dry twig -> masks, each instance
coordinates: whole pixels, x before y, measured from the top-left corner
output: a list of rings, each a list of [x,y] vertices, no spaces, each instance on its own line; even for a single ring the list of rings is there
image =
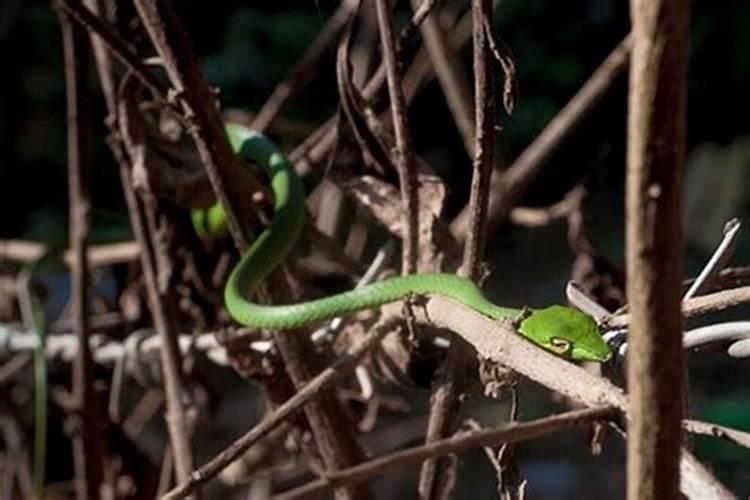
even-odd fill
[[[87,242],[89,233],[90,185],[90,127],[87,101],[88,38],[84,30],[70,21],[65,11],[59,10],[58,15],[62,31],[64,52],[67,110],[68,168],[72,289],[72,305],[73,327],[80,346],[73,364],[72,389],[70,415],[73,442],[76,485],[76,495],[79,500],[94,500],[99,498],[99,491],[103,476],[102,428],[99,421],[93,386],[93,365],[89,343],[89,324],[88,289],[89,271],[87,257]]]

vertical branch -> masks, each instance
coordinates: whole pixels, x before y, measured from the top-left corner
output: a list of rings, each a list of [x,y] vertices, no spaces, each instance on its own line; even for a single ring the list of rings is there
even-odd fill
[[[166,306],[159,292],[153,253],[141,207],[133,187],[126,155],[120,142],[115,139],[116,132],[110,140],[110,147],[119,165],[124,194],[133,231],[141,249],[141,261],[147,293],[147,298],[156,331],[162,342],[161,357],[167,403],[167,424],[178,480],[182,481],[189,475],[193,468],[192,450],[183,402],[184,394],[179,350],[173,332]],[[111,33],[107,31],[97,31],[92,29],[91,38],[95,53],[97,68],[109,114],[108,122],[112,130],[116,129],[116,118],[118,114],[114,65],[108,49],[103,42],[113,37],[100,38],[92,33]],[[94,26],[105,26],[95,14],[100,12],[97,0],[85,0],[86,7],[73,3],[61,3],[66,10],[73,9],[87,14]],[[108,13],[114,15],[115,4],[110,0],[105,0],[104,7]]]
[[[99,499],[99,488],[102,478],[101,430],[98,426],[92,383],[93,368],[89,343],[88,312],[88,276],[87,243],[89,232],[90,194],[90,160],[88,152],[90,133],[86,83],[88,56],[86,33],[79,27],[72,24],[65,13],[58,11],[63,41],[66,90],[69,205],[69,222],[72,281],[72,319],[79,345],[73,366],[71,408],[72,412],[74,461],[76,474],[76,495],[79,500]]]
[[[470,204],[472,216],[465,248],[461,273],[472,278],[478,277],[486,239],[486,220],[491,170],[493,161],[494,137],[495,97],[488,34],[485,28],[491,15],[491,0],[474,0],[472,6],[473,25],[475,90],[475,121],[474,167],[472,180]],[[460,407],[461,397],[468,385],[471,350],[467,343],[454,336],[445,362],[442,367],[438,387],[433,394],[427,434],[427,443],[433,442],[451,433],[455,426]],[[447,498],[454,488],[456,461],[443,458],[427,460],[422,465],[419,488],[420,499]]]
[[[491,0],[473,0],[473,53],[475,84],[475,109],[476,131],[474,151],[473,172],[469,205],[471,215],[463,258],[463,274],[473,278],[479,278],[480,266],[486,242],[488,201],[492,168],[494,157],[495,121],[495,108],[496,102],[488,34],[484,27],[490,24],[491,14]]]
[[[419,205],[417,172],[414,160],[411,140],[406,113],[406,106],[401,81],[396,62],[395,45],[388,0],[377,0],[376,5],[382,50],[382,55],[385,65],[396,144],[400,184],[402,200],[407,216],[402,256],[402,274],[414,274],[417,269],[417,255],[419,243]]]
[[[683,175],[684,171],[687,44],[690,3],[686,0],[632,0],[633,43],[629,94],[627,192],[627,292],[631,310],[628,362],[628,385],[631,396],[631,423],[628,441],[628,499],[679,499],[679,458],[682,441],[681,422],[683,406],[683,378],[682,321],[680,302],[683,272],[682,242]]]
[[[119,165],[123,190],[132,228],[141,249],[141,262],[147,293],[147,298],[156,331],[162,342],[160,353],[164,378],[167,407],[167,425],[171,445],[168,452],[173,454],[178,481],[184,481],[193,470],[193,458],[187,419],[183,402],[184,395],[180,355],[166,306],[159,292],[153,251],[143,211],[133,187],[126,153],[123,148],[122,143],[115,139],[118,135],[116,131],[118,114],[114,65],[108,47],[104,47],[103,39],[93,34],[93,29],[91,37],[96,59],[96,64],[109,114],[108,122],[114,133],[110,139],[110,147]],[[85,0],[88,8],[98,14],[100,10],[97,0]],[[117,6],[110,0],[104,0],[104,9],[114,16],[113,10]],[[103,25],[98,17],[93,17],[96,23]]]

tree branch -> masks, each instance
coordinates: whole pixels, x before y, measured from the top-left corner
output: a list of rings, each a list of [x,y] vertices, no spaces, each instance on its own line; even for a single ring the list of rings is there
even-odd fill
[[[506,443],[515,443],[535,439],[567,428],[596,420],[605,420],[614,418],[617,412],[610,406],[573,411],[524,423],[516,423],[497,428],[465,432],[424,445],[392,453],[386,456],[368,461],[324,478],[318,479],[292,490],[273,497],[274,500],[290,500],[309,497],[336,486],[353,484],[373,478],[397,467],[401,467],[450,454],[457,454],[473,448],[488,446],[496,446]]]
[[[627,378],[632,402],[630,412],[631,426],[628,441],[628,499],[679,499],[679,448],[682,443],[681,421],[685,397],[684,353],[682,347],[682,325],[681,302],[683,271],[683,184],[685,161],[685,115],[689,5],[688,0],[631,0],[631,15],[633,22],[633,46],[629,94],[626,203],[626,234],[627,292],[631,313]]]
[[[405,211],[406,219],[403,243],[402,274],[414,274],[417,270],[417,259],[419,247],[419,197],[417,173],[408,122],[406,105],[397,66],[394,37],[392,28],[389,4],[388,0],[376,0],[376,6],[381,42],[383,62],[386,68],[387,80],[396,145],[396,153],[402,201]]]
[[[69,223],[71,255],[73,329],[80,347],[73,363],[71,415],[75,471],[76,495],[79,500],[94,500],[99,498],[99,491],[103,476],[102,429],[97,413],[97,406],[93,389],[93,365],[89,343],[88,273],[87,245],[89,233],[90,205],[90,118],[87,103],[88,40],[85,31],[70,22],[67,14],[61,10],[57,10],[63,37],[66,91],[68,151]]]

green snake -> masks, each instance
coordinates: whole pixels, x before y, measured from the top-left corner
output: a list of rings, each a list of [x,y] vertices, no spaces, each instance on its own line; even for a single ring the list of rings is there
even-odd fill
[[[527,312],[523,310],[498,306],[487,300],[476,284],[469,279],[452,274],[440,273],[417,274],[390,278],[362,287],[316,300],[288,305],[261,305],[248,300],[260,283],[285,259],[300,236],[305,220],[304,190],[302,183],[284,156],[271,141],[255,131],[236,124],[226,124],[226,130],[233,150],[247,160],[267,169],[274,198],[274,215],[270,226],[256,239],[231,272],[224,291],[225,304],[234,321],[249,327],[274,330],[293,329],[401,300],[414,295],[440,295],[454,300],[494,320],[519,319],[518,332],[536,345],[569,359],[604,362],[610,358],[611,352],[593,318],[572,308],[556,305]],[[218,204],[208,210],[194,210],[192,216],[194,227],[200,236],[214,235],[226,230],[222,207]]]

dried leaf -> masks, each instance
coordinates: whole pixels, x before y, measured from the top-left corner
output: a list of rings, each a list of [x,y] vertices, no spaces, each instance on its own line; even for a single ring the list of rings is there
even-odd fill
[[[437,216],[441,209],[445,191],[441,184],[436,178],[420,176],[420,198],[426,202],[420,205],[420,239],[420,251],[418,268],[421,272],[442,270],[444,265],[451,265],[457,261],[459,253],[458,246],[447,228]],[[399,238],[403,237],[404,217],[401,196],[395,187],[373,177],[364,176],[351,179],[342,184],[356,200],[369,210],[374,218],[386,227],[388,231]],[[425,187],[424,196],[421,190]]]

